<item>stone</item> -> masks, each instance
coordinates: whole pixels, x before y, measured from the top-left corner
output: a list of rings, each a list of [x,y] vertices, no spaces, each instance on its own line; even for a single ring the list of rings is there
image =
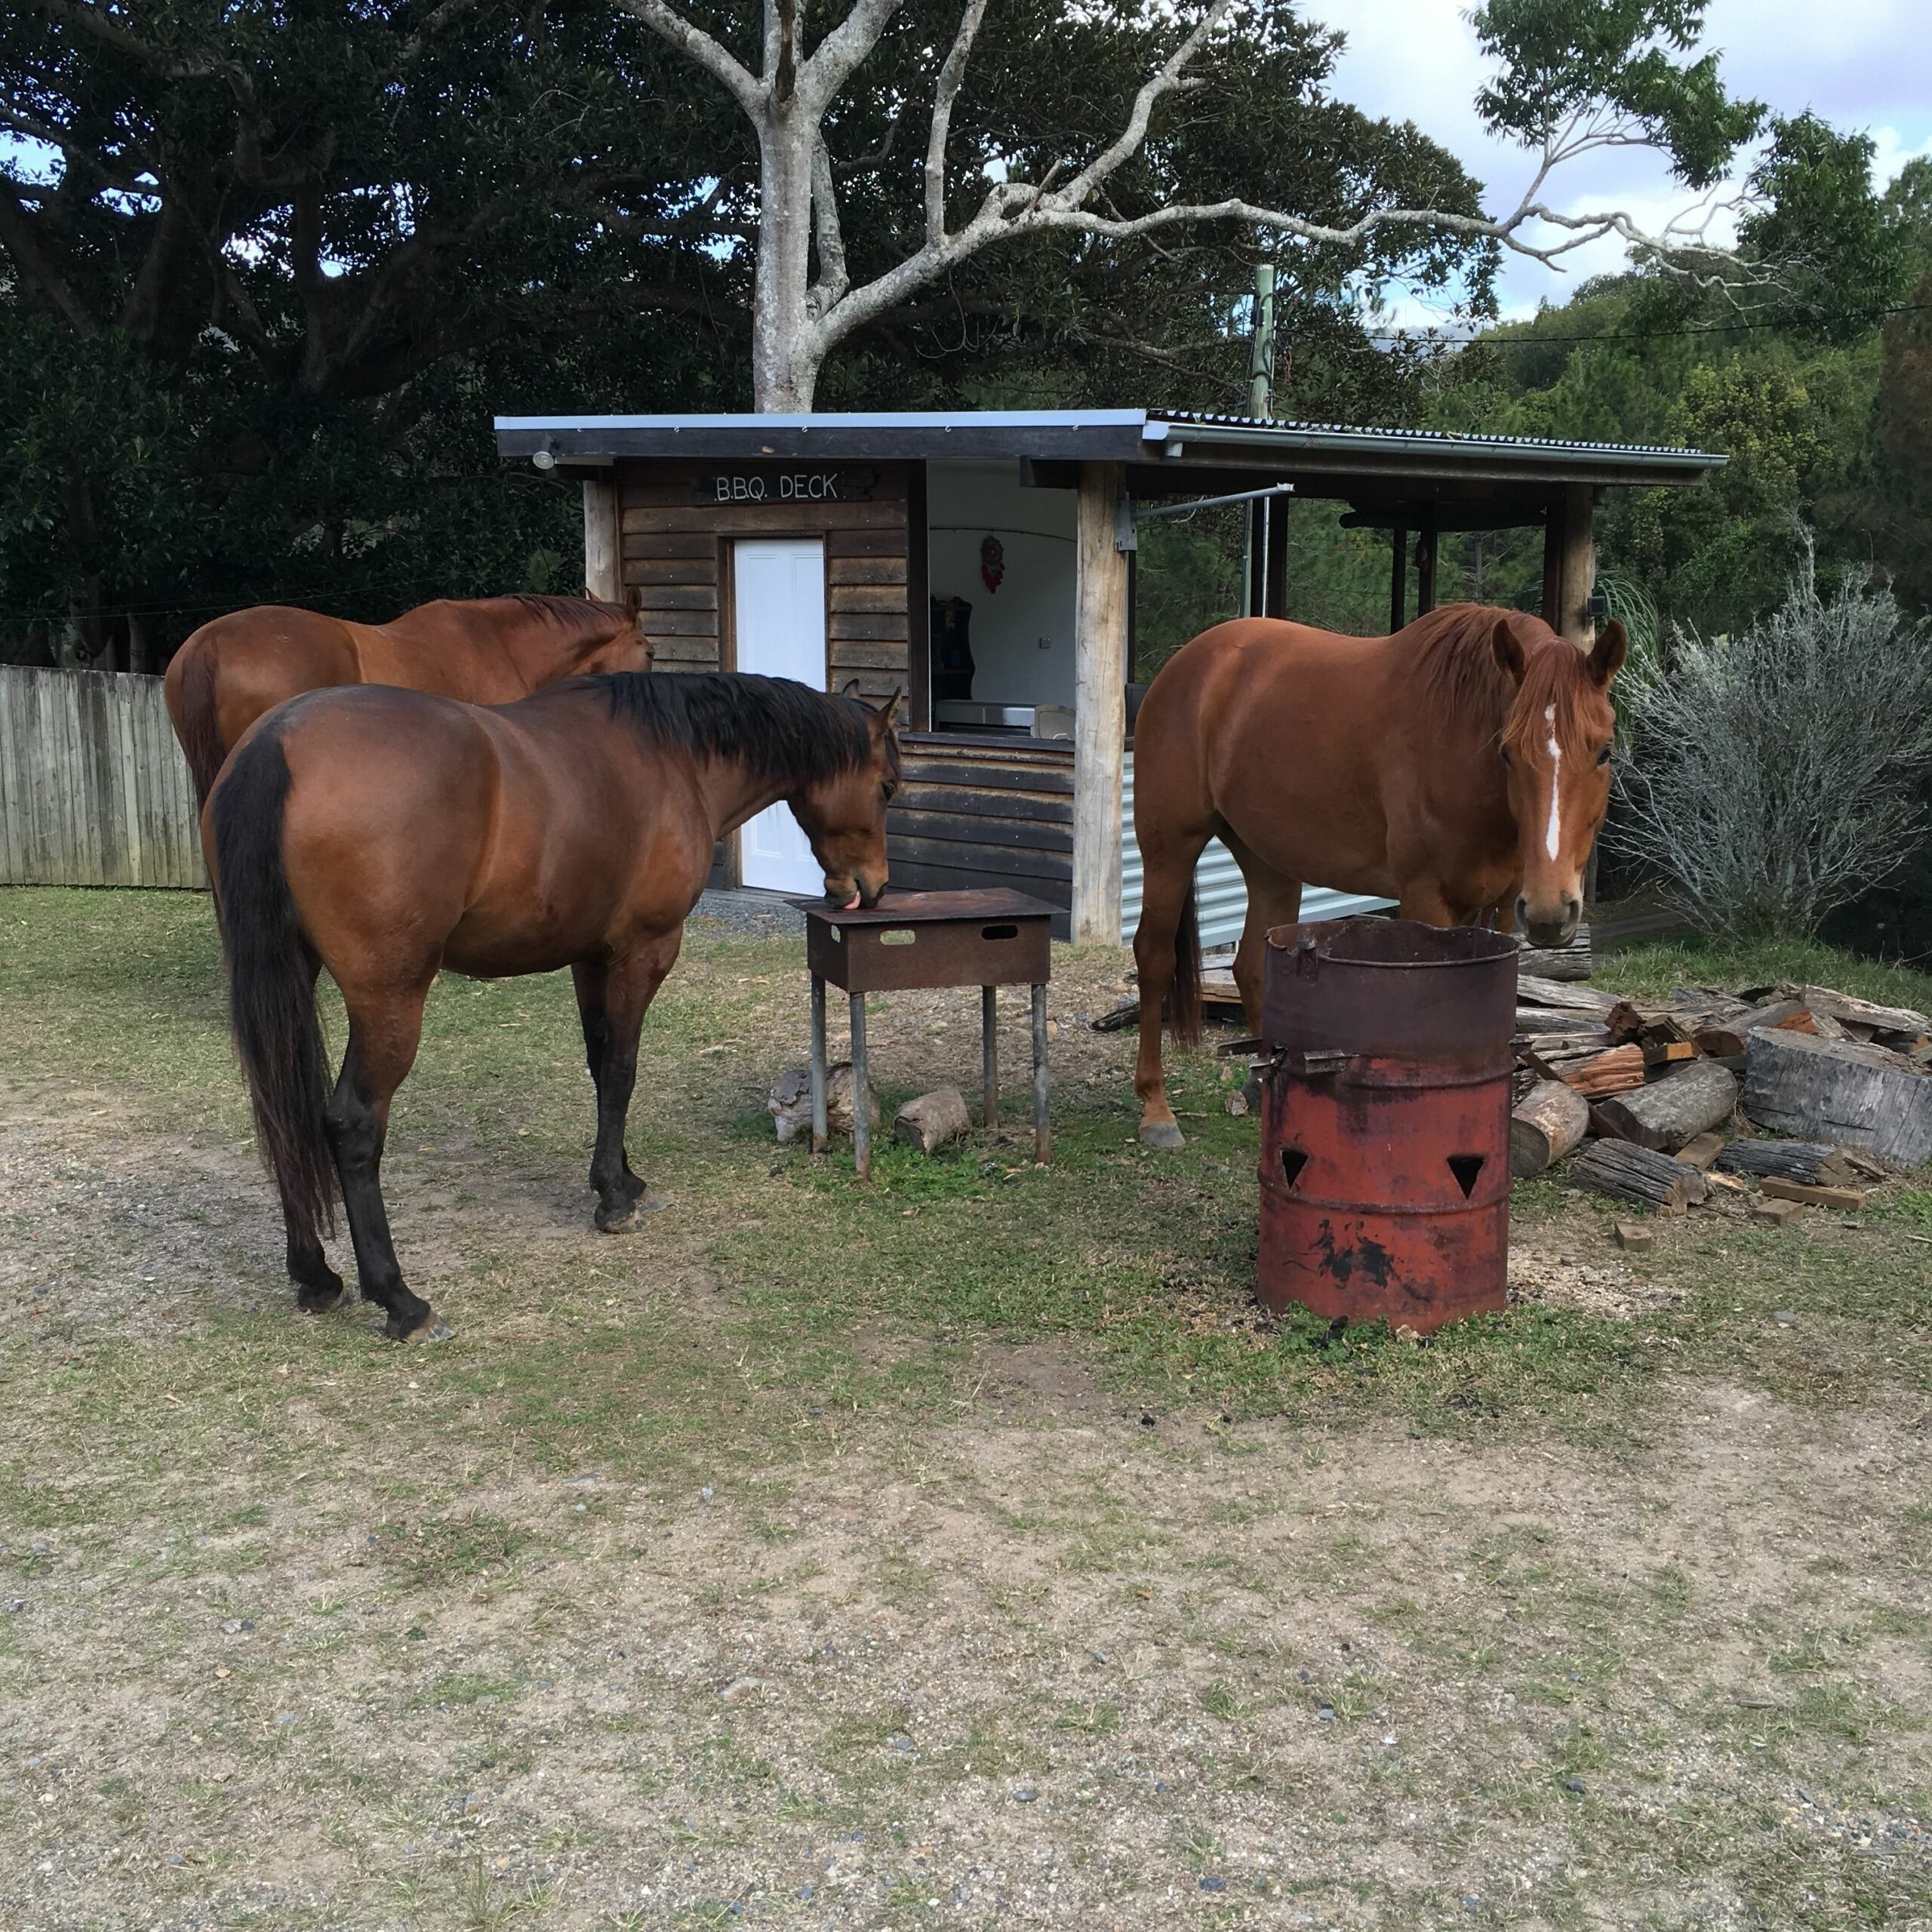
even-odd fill
[[[970,1131],[970,1118],[965,1100],[958,1088],[947,1084],[909,1102],[900,1109],[893,1122],[893,1137],[901,1144],[915,1147],[929,1155],[949,1142],[964,1137]]]

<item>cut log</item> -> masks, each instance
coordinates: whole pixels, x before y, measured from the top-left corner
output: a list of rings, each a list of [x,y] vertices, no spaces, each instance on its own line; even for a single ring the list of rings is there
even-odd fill
[[[1580,1093],[1561,1080],[1545,1079],[1538,1082],[1512,1111],[1510,1132],[1512,1176],[1520,1179],[1541,1173],[1580,1144],[1589,1126],[1589,1104]]]
[[[928,1155],[949,1141],[965,1137],[970,1129],[970,1118],[964,1097],[957,1088],[948,1085],[918,1097],[901,1106],[895,1117],[893,1128],[894,1138],[903,1144],[917,1146]]]
[[[1517,983],[1518,1005],[1568,1009],[1587,1014],[1598,1021],[1604,1021],[1620,1002],[1617,996],[1572,983],[1561,983],[1519,971]]]
[[[1915,1169],[1932,1159],[1932,1080],[1884,1048],[1849,1041],[1829,1041],[1784,1031],[1760,1029],[1750,1035],[1743,1105],[1749,1117],[1762,1126],[1802,1139],[1827,1139],[1866,1151],[1900,1168]]]
[[[1575,1009],[1518,1006],[1516,1014],[1515,1031],[1520,1036],[1574,1033],[1591,1035],[1606,1045],[1611,1043],[1608,1029],[1592,1014]]]
[[[1653,1046],[1691,1042],[1696,1032],[1695,1016],[1683,1014],[1671,1006],[1625,1001],[1613,1008],[1605,1023],[1613,1038],[1620,1042],[1634,1040]]]
[[[1631,1090],[1644,1084],[1644,1072],[1641,1048],[1632,1044],[1614,1048],[1579,1059],[1544,1057],[1532,1047],[1527,1055],[1531,1065],[1547,1077],[1563,1081],[1589,1100]]]
[[[1726,1147],[1714,1164],[1719,1171],[1758,1177],[1773,1177],[1807,1185],[1847,1185],[1855,1178],[1854,1170],[1835,1148],[1821,1143],[1789,1141],[1740,1140]]]
[[[1755,1029],[1786,1026],[1801,1015],[1801,1027],[1809,1029],[1808,1010],[1796,998],[1782,998],[1752,1007],[1697,1030],[1694,1039],[1702,1053],[1717,1058],[1746,1054],[1749,1033]]]
[[[1611,1198],[1636,1203],[1663,1215],[1681,1215],[1693,1201],[1703,1198],[1703,1176],[1665,1155],[1625,1141],[1601,1140],[1593,1143],[1577,1160],[1571,1172],[1579,1186]]]
[[[1910,1043],[1932,1034],[1932,1018],[1914,1010],[1887,1008],[1826,988],[1805,986],[1798,995],[1814,1014],[1826,1014],[1844,1025],[1867,1028],[1875,1033],[1900,1035]]]
[[[1702,1171],[1708,1171],[1724,1151],[1725,1143],[1719,1134],[1709,1131],[1698,1134],[1690,1142],[1675,1151],[1675,1158]]]
[[[1571,948],[1561,949],[1524,948],[1518,955],[1519,972],[1552,980],[1580,981],[1589,980],[1593,970],[1593,957],[1586,939]]]
[[[1867,1190],[1829,1186],[1811,1186],[1769,1177],[1761,1183],[1761,1194],[1770,1198],[1851,1212],[1863,1211],[1869,1200]]]
[[[1607,1137],[1672,1154],[1697,1136],[1718,1127],[1730,1118],[1738,1098],[1738,1084],[1732,1074],[1706,1060],[1693,1060],[1666,1077],[1622,1095],[1600,1100],[1592,1111],[1598,1132]]]

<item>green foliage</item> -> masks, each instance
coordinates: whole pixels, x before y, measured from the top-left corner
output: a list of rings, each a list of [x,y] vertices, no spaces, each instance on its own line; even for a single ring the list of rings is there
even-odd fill
[[[1694,187],[1704,188],[1721,178],[1737,148],[1758,133],[1765,112],[1761,103],[1732,99],[1722,85],[1715,54],[1688,60],[1703,32],[1703,0],[1487,0],[1472,15],[1484,53],[1503,63],[1503,71],[1478,95],[1478,107],[1492,128],[1537,146],[1577,122],[1608,118],[1629,137],[1651,142],[1667,155],[1677,177]]]

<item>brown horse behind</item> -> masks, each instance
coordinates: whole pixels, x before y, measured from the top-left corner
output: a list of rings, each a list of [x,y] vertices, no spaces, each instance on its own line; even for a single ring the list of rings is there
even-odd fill
[[[1611,623],[1586,656],[1529,614],[1466,604],[1438,609],[1389,637],[1356,638],[1278,620],[1246,619],[1214,628],[1186,645],[1158,672],[1137,715],[1135,743],[1135,824],[1146,881],[1135,947],[1141,1004],[1136,1090],[1143,1103],[1140,1139],[1152,1147],[1183,1144],[1164,1089],[1160,1050],[1163,1001],[1178,1038],[1198,1038],[1201,1006],[1192,873],[1210,838],[1223,839],[1244,872],[1249,906],[1234,968],[1251,1032],[1259,1032],[1266,932],[1297,920],[1304,883],[1398,900],[1402,916],[1442,927],[1493,918],[1506,931],[1520,921],[1538,945],[1566,944],[1581,917],[1583,870],[1607,806],[1614,715],[1607,691],[1626,651],[1622,627]]]
[[[582,598],[527,595],[427,602],[383,625],[365,625],[292,607],[256,606],[216,619],[192,633],[170,663],[165,679],[165,699],[195,783],[197,804],[205,803],[220,766],[248,725],[275,706],[305,691],[347,685],[380,684],[430,691],[473,703],[506,704],[556,681],[595,672],[649,670],[653,648],[639,632],[635,607]]]
[[[624,1134],[644,1014],[679,952],[682,924],[703,891],[717,838],[781,798],[791,804],[839,903],[874,903],[888,882],[884,812],[899,776],[894,700],[881,709],[786,681],[752,676],[632,675],[571,681],[496,709],[405,690],[371,687],[312,693],[259,720],[221,771],[202,817],[202,837],[222,925],[234,1035],[286,1221],[288,1266],[304,1309],[325,1312],[346,1298],[320,1241],[340,1181],[364,1297],[385,1307],[392,1337],[429,1340],[448,1331],[402,1281],[380,1186],[380,1166],[392,1097],[414,1064],[429,989],[440,969],[495,978],[572,968],[598,1115],[591,1174],[598,1229],[613,1232],[630,1221],[645,1189],[626,1158]],[[340,987],[349,1023],[346,1054],[331,1093],[315,996],[323,966]]]

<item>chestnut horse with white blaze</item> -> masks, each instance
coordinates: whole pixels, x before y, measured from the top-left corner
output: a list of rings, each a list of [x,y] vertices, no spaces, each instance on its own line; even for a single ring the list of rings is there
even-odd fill
[[[426,996],[439,970],[488,979],[572,969],[597,1111],[590,1175],[598,1229],[614,1232],[632,1221],[645,1188],[629,1167],[623,1141],[644,1014],[678,953],[683,924],[703,891],[718,838],[781,799],[789,804],[824,872],[827,896],[839,905],[875,904],[888,883],[885,811],[899,778],[895,697],[881,709],[779,678],[723,675],[629,674],[571,681],[504,707],[485,708],[405,689],[372,686],[308,694],[257,720],[221,770],[202,816],[202,835],[223,940],[232,1031],[287,1227],[287,1266],[305,1311],[328,1312],[347,1297],[321,1245],[340,1184],[364,1297],[383,1306],[392,1338],[435,1340],[449,1331],[404,1283],[390,1235],[379,1174],[392,1100],[416,1057]],[[324,967],[340,988],[349,1023],[346,1053],[331,1091],[315,994]]]
[[[654,648],[641,632],[635,593],[625,603],[534,594],[426,602],[382,625],[365,625],[294,607],[255,606],[214,620],[192,632],[171,661],[164,680],[165,703],[194,779],[198,805],[204,803],[223,761],[251,723],[278,704],[308,691],[357,685],[398,685],[480,704],[509,703],[555,681],[592,673],[649,671]]]
[[[1614,718],[1608,689],[1626,654],[1624,631],[1612,621],[1586,654],[1534,615],[1461,604],[1437,609],[1390,636],[1363,638],[1259,617],[1221,624],[1189,641],[1158,672],[1139,710],[1134,738],[1135,824],[1146,881],[1135,945],[1140,1004],[1136,1091],[1143,1103],[1140,1140],[1156,1149],[1183,1144],[1165,1092],[1160,1051],[1164,1000],[1177,1039],[1198,1040],[1201,992],[1193,869],[1210,838],[1223,840],[1244,875],[1248,911],[1234,968],[1251,1032],[1259,1034],[1266,932],[1297,920],[1303,884],[1398,900],[1402,917],[1443,927],[1491,920],[1506,931],[1520,923],[1538,946],[1567,944],[1581,919],[1583,873],[1607,806]]]

